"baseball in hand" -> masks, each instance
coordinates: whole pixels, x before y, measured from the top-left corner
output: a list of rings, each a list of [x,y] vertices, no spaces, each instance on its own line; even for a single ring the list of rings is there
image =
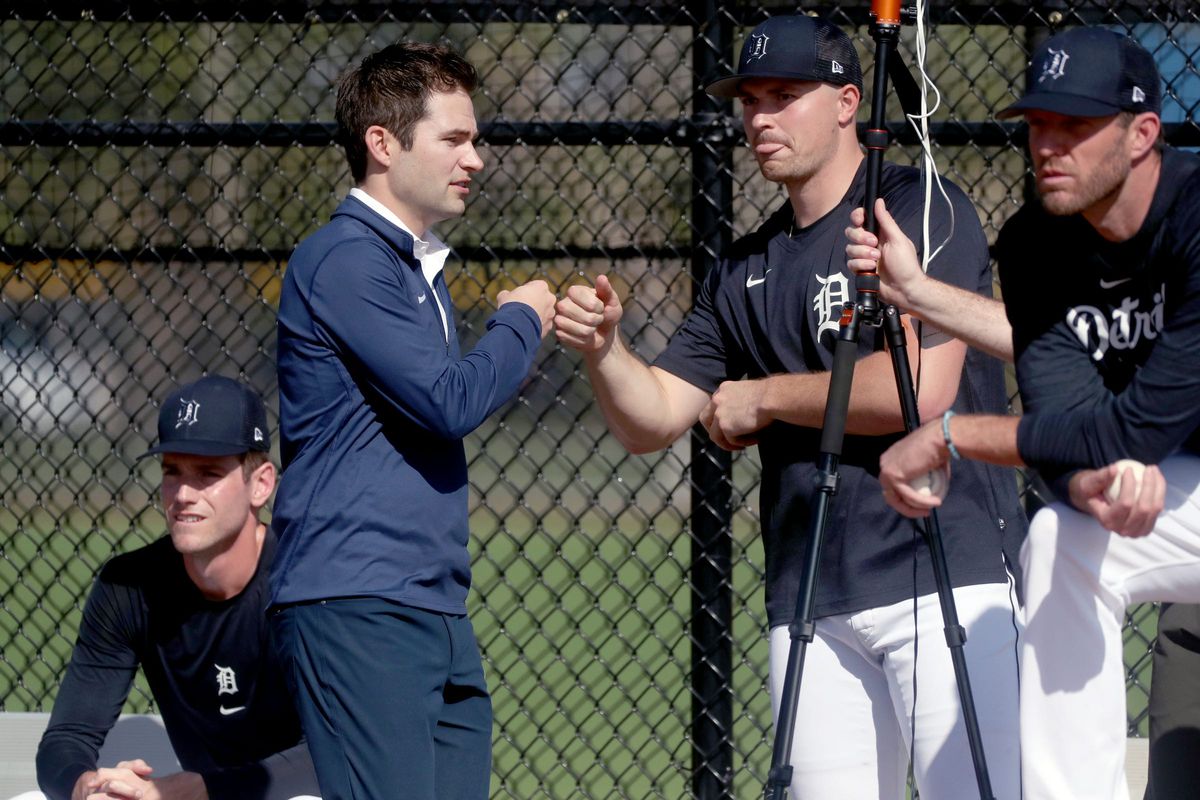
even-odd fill
[[[948,469],[944,466],[909,480],[908,485],[919,493],[925,495],[934,495],[940,498],[945,498],[950,482]]]
[[[1133,491],[1134,497],[1138,496],[1145,467],[1142,463],[1131,459],[1122,459],[1116,462],[1117,476],[1110,484],[1105,491],[1106,498],[1110,503],[1114,502],[1119,498],[1127,472],[1131,473],[1134,484]]]

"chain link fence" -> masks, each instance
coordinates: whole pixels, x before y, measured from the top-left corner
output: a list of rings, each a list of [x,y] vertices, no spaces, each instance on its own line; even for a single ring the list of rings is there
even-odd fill
[[[795,6],[618,0],[567,4],[326,0],[70,2],[14,0],[0,14],[0,429],[0,698],[6,711],[48,711],[75,637],[82,602],[97,568],[111,555],[147,543],[165,532],[155,501],[157,465],[135,460],[155,438],[156,402],[174,385],[213,372],[247,379],[276,407],[274,310],[292,247],[324,222],[351,182],[334,134],[332,81],[353,61],[400,38],[448,42],[466,54],[483,76],[476,98],[486,170],[466,217],[440,231],[457,253],[450,284],[468,346],[480,333],[497,291],[537,275],[561,291],[575,280],[607,272],[627,299],[624,331],[640,354],[653,358],[683,318],[697,281],[724,243],[756,226],[784,197],[758,176],[731,106],[707,98],[697,87],[730,64],[749,25]],[[757,497],[760,466],[754,452],[730,458],[695,435],[652,457],[631,457],[608,435],[575,354],[546,345],[520,397],[468,439],[475,584],[470,603],[495,698],[495,797],[750,797],[759,793],[771,756]],[[995,123],[993,113],[1019,95],[1029,49],[1057,27],[1094,22],[1131,32],[1154,52],[1166,79],[1166,139],[1181,146],[1200,146],[1200,19],[1192,2],[1045,2],[1021,3],[940,3],[930,11],[928,72],[943,93],[933,128],[940,169],[972,194],[990,239],[1026,196],[1028,175],[1019,125]],[[1128,631],[1131,731],[1141,735],[1156,611],[1135,608]],[[869,3],[814,6],[852,32],[870,69]],[[897,122],[891,159],[912,164],[918,153],[913,137]],[[153,708],[141,681],[126,710]],[[901,50],[910,64],[915,30],[904,31]]]

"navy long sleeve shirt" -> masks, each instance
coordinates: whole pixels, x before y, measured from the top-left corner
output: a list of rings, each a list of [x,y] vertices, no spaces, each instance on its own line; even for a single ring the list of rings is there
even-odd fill
[[[139,665],[143,668],[181,768],[202,774],[209,796],[221,800],[271,800],[318,793],[316,777],[293,704],[284,687],[282,669],[269,645],[266,614],[267,565],[274,551],[274,538],[268,533],[254,577],[238,596],[220,602],[206,599],[188,577],[182,559],[167,536],[128,554],[116,556],[102,568],[87,599],[77,641],[37,753],[38,782],[50,800],[68,800],[79,775],[98,767],[97,755],[129,694]]]
[[[1099,467],[1126,457],[1155,465],[1179,448],[1199,453],[1197,429],[1200,424],[1200,157],[1167,148],[1152,205],[1139,231],[1126,242],[1107,242],[1081,216],[1053,217],[1036,205],[1028,205],[1006,224],[996,246],[1004,297],[1019,299],[1005,304],[1013,327],[1017,374],[1025,412],[1018,429],[1018,447],[1023,460],[1047,474],[1062,495],[1061,478],[1076,468]]]
[[[526,377],[541,340],[541,322],[532,308],[519,302],[503,305],[488,321],[487,330],[471,353],[461,354],[452,324],[448,340],[432,294],[436,292],[448,314],[453,307],[441,275],[429,286],[413,253],[413,237],[352,197],[340,203],[330,222],[300,244],[290,261],[283,283],[278,320],[278,357],[282,478],[272,516],[280,547],[271,575],[273,605],[335,597],[374,596],[445,613],[464,613],[469,582],[467,468],[462,439],[515,394]]]

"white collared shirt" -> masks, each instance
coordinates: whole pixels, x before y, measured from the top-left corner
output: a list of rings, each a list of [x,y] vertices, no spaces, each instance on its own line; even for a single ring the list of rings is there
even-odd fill
[[[448,321],[447,314],[434,287],[434,280],[438,273],[442,271],[449,252],[448,246],[430,232],[428,241],[422,240],[393,212],[363,190],[356,187],[350,190],[350,195],[363,203],[386,220],[409,234],[414,239],[413,254],[420,261],[422,273],[428,285],[442,320],[444,335],[447,342],[449,338]]]

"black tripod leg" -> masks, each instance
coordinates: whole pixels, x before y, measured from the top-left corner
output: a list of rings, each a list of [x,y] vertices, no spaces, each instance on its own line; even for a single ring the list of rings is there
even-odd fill
[[[813,641],[815,629],[814,615],[817,578],[829,506],[838,486],[838,465],[843,441],[857,349],[859,323],[858,310],[846,309],[836,345],[824,418],[816,491],[810,519],[809,534],[793,622],[789,627],[790,643],[778,718],[776,722],[772,760],[764,795],[766,800],[786,800],[793,770],[789,763],[790,750],[797,723],[797,706],[807,645]]]
[[[983,800],[992,800],[993,796],[964,653],[966,633],[959,621],[939,524],[936,510],[932,510],[928,519],[917,523],[924,539],[929,548],[944,625],[945,636],[949,647],[980,796]],[[911,432],[920,424],[916,394],[907,355],[907,345],[898,309],[889,305],[884,308],[883,324],[895,374],[906,430]]]

